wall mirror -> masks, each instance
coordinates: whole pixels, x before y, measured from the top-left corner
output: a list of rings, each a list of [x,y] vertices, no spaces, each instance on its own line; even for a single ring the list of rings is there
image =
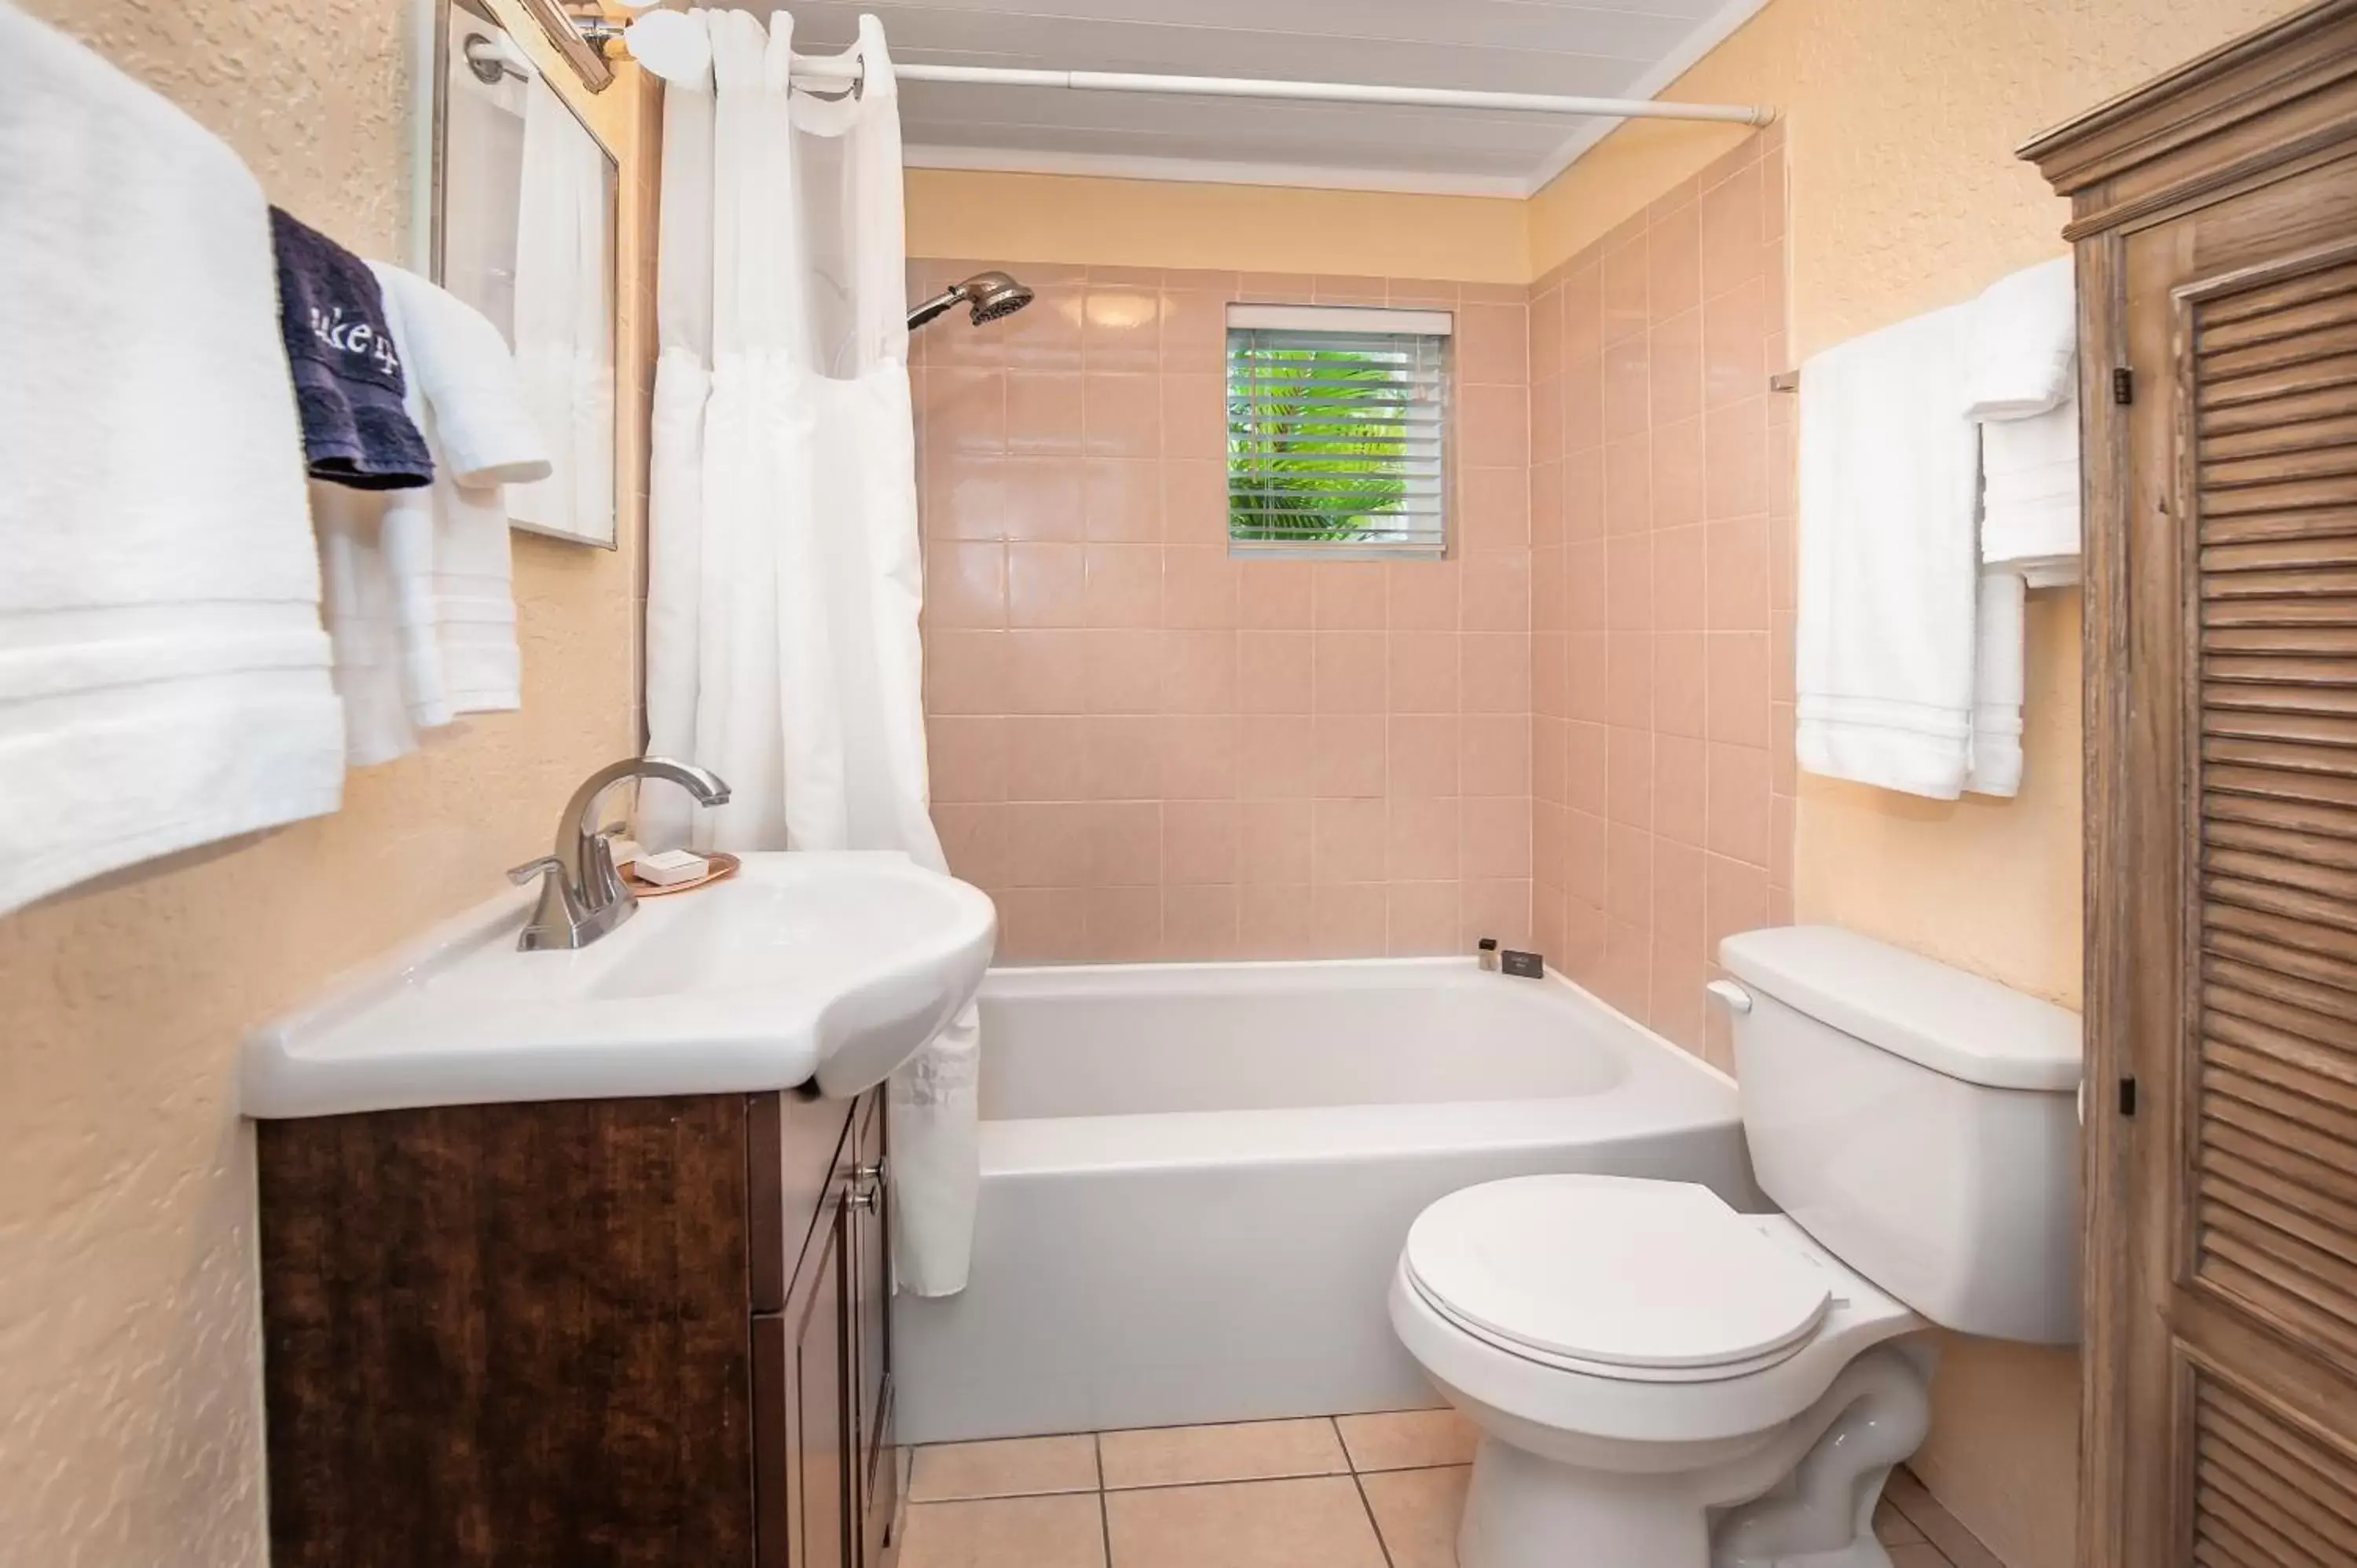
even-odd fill
[[[511,523],[530,532],[612,548],[617,538],[616,346],[617,163],[500,19],[488,0],[436,0],[430,274],[486,315],[508,338],[556,469],[547,480],[507,489]]]

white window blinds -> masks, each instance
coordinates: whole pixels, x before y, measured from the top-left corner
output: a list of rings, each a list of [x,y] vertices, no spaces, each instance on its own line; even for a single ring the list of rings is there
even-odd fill
[[[1296,553],[1440,556],[1446,553],[1448,467],[1450,315],[1434,311],[1234,305],[1226,319],[1231,551]]]

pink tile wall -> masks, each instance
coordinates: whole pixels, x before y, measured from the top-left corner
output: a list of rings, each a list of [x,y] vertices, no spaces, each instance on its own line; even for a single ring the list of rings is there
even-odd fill
[[[1621,1010],[1727,1066],[1723,1027],[1706,1016],[1703,990],[1721,936],[1791,917],[1792,796],[1792,398],[1767,392],[1767,376],[1786,368],[1783,140],[1774,126],[1670,192],[1534,286],[1531,306],[1534,854],[1535,937],[1560,966]]]
[[[1002,915],[1001,958],[1011,961],[1416,954],[1464,950],[1479,934],[1525,942],[1531,924],[1532,597],[1527,290],[1378,279],[1019,266],[1039,298],[1023,313],[978,329],[953,313],[913,342],[927,559],[927,700],[935,814],[955,872],[993,894]],[[1224,307],[1232,299],[1438,306],[1457,311],[1458,489],[1452,556],[1442,562],[1321,563],[1231,558],[1225,539]],[[985,263],[927,260],[913,265],[912,285],[927,293]]]

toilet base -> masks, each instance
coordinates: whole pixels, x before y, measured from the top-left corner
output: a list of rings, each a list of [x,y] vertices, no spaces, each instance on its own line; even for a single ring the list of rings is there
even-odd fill
[[[1457,1544],[1459,1568],[1707,1568],[1709,1519],[1692,1474],[1630,1474],[1561,1464],[1484,1435],[1478,1449]]]
[[[1890,1467],[1914,1451],[1928,1429],[1929,1347],[1879,1346],[1852,1362],[1807,1412],[1735,1455],[1697,1453],[1690,1468],[1670,1463],[1662,1444],[1631,1444],[1617,1456],[1594,1448],[1578,1464],[1541,1455],[1485,1432],[1475,1460],[1458,1544],[1459,1568],[1890,1568],[1889,1556],[1872,1533],[1871,1517]]]

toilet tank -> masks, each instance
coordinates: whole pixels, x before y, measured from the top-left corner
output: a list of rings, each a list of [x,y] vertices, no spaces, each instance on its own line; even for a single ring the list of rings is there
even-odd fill
[[[2063,1344],[2079,1338],[2078,1114],[2082,1035],[2078,1015],[1987,980],[1834,927],[1803,926],[1754,930],[1725,939],[1719,954],[1737,988],[1719,998],[1730,1005],[1743,1121],[1760,1186],[1787,1214],[1847,1263],[1934,1322],[1962,1332],[2018,1341]]]

